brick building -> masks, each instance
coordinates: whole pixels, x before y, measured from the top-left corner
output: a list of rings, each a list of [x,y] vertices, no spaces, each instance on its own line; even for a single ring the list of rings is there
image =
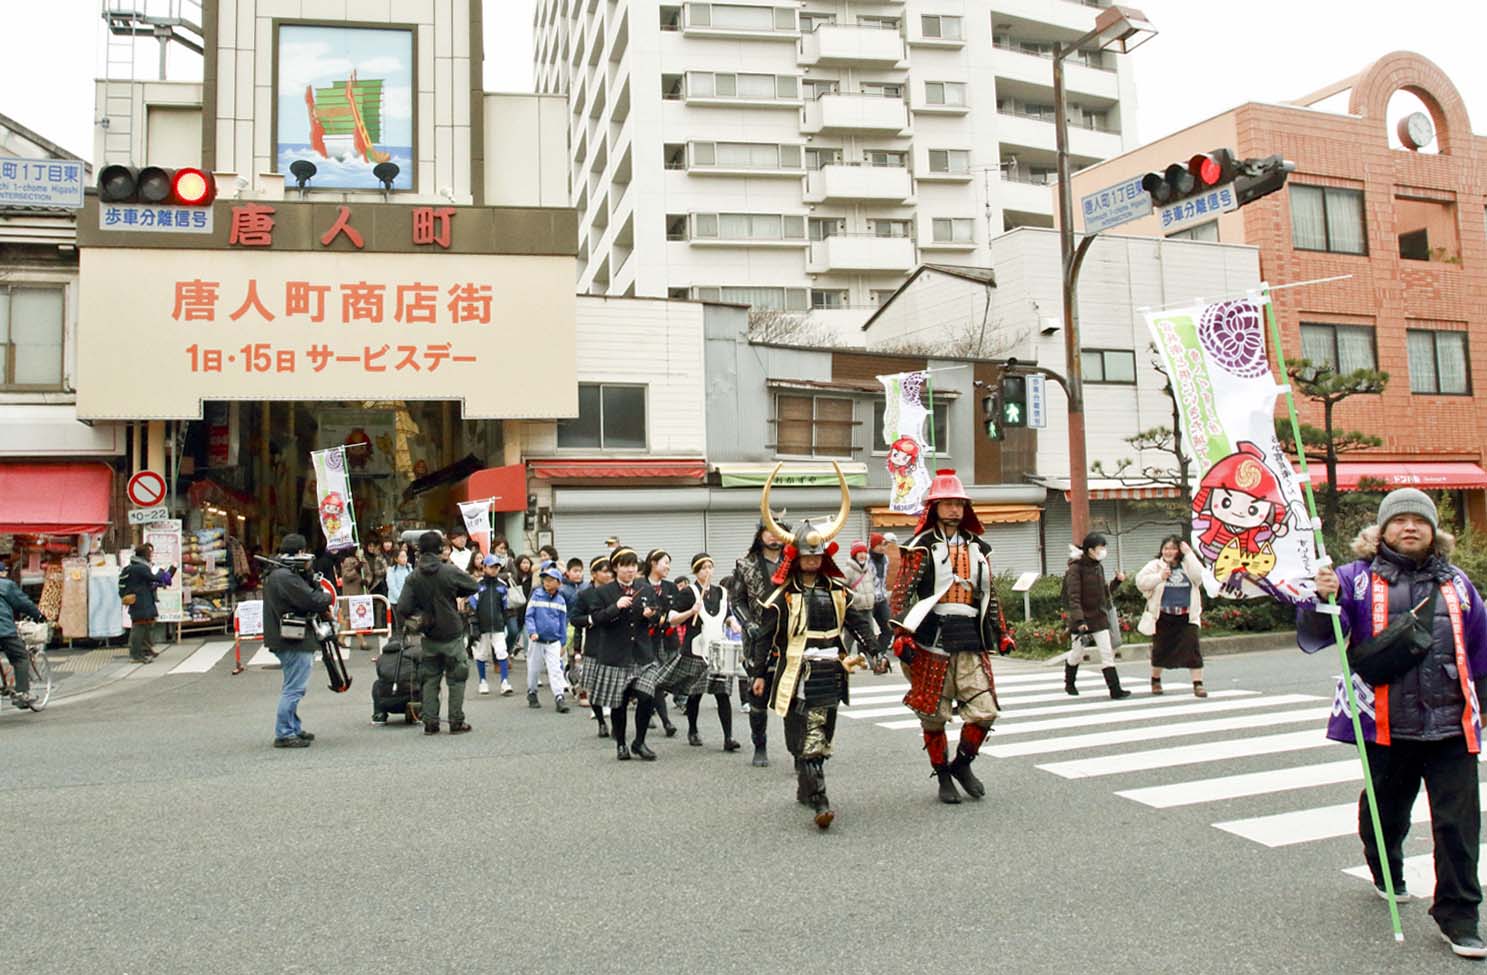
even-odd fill
[[[1349,280],[1274,292],[1287,357],[1327,361],[1344,370],[1375,365],[1392,377],[1382,395],[1352,397],[1336,410],[1338,427],[1366,431],[1384,439],[1381,448],[1348,455],[1338,478],[1345,490],[1365,477],[1429,488],[1462,490],[1466,513],[1475,525],[1487,521],[1487,474],[1482,468],[1487,437],[1487,400],[1475,391],[1487,378],[1487,137],[1473,134],[1463,100],[1449,78],[1429,60],[1408,51],[1384,56],[1358,74],[1291,103],[1243,105],[1083,171],[1073,178],[1074,198],[1214,148],[1229,147],[1241,158],[1280,154],[1297,165],[1284,191],[1170,235],[1258,246],[1263,278],[1273,285],[1350,274]],[[1390,98],[1402,90],[1416,96],[1426,109],[1405,118],[1391,147]],[[1122,233],[1164,234],[1157,214],[1121,228]],[[1320,426],[1320,407],[1302,402],[1303,420]],[[1347,95],[1346,111],[1323,109]]]

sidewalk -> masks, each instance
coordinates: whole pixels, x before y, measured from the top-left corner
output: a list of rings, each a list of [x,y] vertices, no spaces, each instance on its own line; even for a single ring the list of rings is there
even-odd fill
[[[200,647],[204,641],[199,639],[188,639],[178,643],[157,644],[159,656],[151,664],[139,664],[129,658],[127,645],[70,649],[49,647],[47,654],[52,667],[54,684],[52,704],[92,692],[125,679],[148,679],[165,673]]]

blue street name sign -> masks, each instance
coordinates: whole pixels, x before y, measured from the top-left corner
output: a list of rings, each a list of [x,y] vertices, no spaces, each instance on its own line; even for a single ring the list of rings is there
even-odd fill
[[[1152,201],[1150,196],[1141,186],[1142,177],[1138,176],[1081,198],[1081,207],[1085,233],[1093,233],[1106,230],[1148,215],[1152,212]]]
[[[75,209],[82,209],[84,190],[84,164],[79,161],[13,158],[0,159],[0,205],[53,207]]]

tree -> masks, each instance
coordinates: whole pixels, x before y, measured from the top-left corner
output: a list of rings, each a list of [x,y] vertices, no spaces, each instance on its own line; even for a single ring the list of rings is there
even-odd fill
[[[1300,359],[1288,363],[1287,372],[1296,393],[1322,405],[1323,427],[1300,424],[1301,450],[1307,459],[1325,463],[1327,485],[1324,497],[1324,521],[1330,524],[1338,518],[1340,513],[1337,467],[1339,455],[1382,445],[1381,438],[1360,431],[1338,430],[1335,423],[1335,412],[1338,404],[1353,396],[1383,393],[1389,380],[1389,373],[1373,369],[1360,369],[1342,373],[1329,364]],[[1277,419],[1277,437],[1283,443],[1292,443],[1293,435],[1288,419]]]
[[[896,339],[872,345],[872,351],[903,355],[987,360],[1004,359],[1017,345],[1022,336],[1012,335],[1004,327],[1002,321],[990,322],[991,300],[991,288],[987,287],[982,317],[978,321],[970,317],[943,327],[936,325],[916,329]]]
[[[1177,502],[1138,501],[1131,504],[1138,510],[1148,510],[1165,520],[1170,517],[1175,520],[1177,534],[1186,536],[1190,528],[1189,500],[1191,496],[1189,476],[1190,457],[1186,454],[1182,438],[1179,407],[1165,363],[1153,344],[1148,346],[1153,366],[1164,379],[1162,391],[1169,399],[1172,411],[1172,425],[1152,427],[1124,439],[1142,455],[1150,452],[1170,454],[1171,464],[1146,464],[1138,467],[1131,458],[1122,458],[1113,470],[1107,470],[1098,459],[1090,467],[1095,476],[1117,480],[1131,486],[1164,486],[1177,489]]]
[[[756,342],[811,346],[833,345],[835,340],[829,328],[817,322],[813,322],[808,315],[793,313],[778,309],[766,308],[752,308],[748,313],[748,340]]]

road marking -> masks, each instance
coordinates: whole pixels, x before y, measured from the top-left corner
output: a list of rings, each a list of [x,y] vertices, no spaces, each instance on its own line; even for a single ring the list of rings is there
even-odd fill
[[[1432,854],[1423,854],[1404,858],[1404,886],[1414,897],[1428,899],[1434,898],[1435,878]],[[1372,884],[1372,874],[1366,864],[1345,869],[1343,873],[1363,880]],[[1479,850],[1478,875],[1480,881],[1487,885],[1487,845],[1482,845]],[[1399,881],[1395,878],[1396,889]]]
[[[193,654],[169,671],[168,674],[192,674],[209,672],[234,645],[229,642],[206,643]]]
[[[1064,736],[1011,744],[983,746],[982,753],[999,758],[1043,754],[1120,744],[1286,724],[1304,721],[1324,722],[1330,711],[1313,707],[1286,711],[1265,713],[1149,727],[1122,729],[1100,733]]]
[[[874,718],[908,714],[908,708],[902,704],[903,693],[884,696],[854,694],[852,704],[841,709],[842,716],[857,718]],[[1013,713],[1009,706],[1054,701],[1069,701],[1071,697],[1062,691],[1044,693],[1036,688],[1026,688],[1024,693],[998,693],[998,699],[1006,713]],[[1102,699],[1093,697],[1090,702],[1071,706],[1091,708],[1100,706]],[[1215,692],[1209,696],[1217,696],[1227,692]],[[1171,685],[1175,687],[1188,685]]]
[[[1219,761],[1227,759],[1266,755],[1317,748],[1338,744],[1326,738],[1322,729],[1318,729],[1267,736],[1222,740],[1197,744],[1052,763],[1036,766],[1043,770],[1069,779],[1097,777]]]
[[[1116,795],[1156,808],[1169,808],[1244,797],[1269,794],[1311,787],[1361,780],[1361,764],[1355,759],[1325,763],[1203,779],[1166,785],[1117,791]]]
[[[1003,707],[998,729],[1005,728],[1014,717],[1018,720],[1052,714],[1099,711],[1132,707],[1131,703],[1106,699],[1095,699],[1090,701],[1024,709],[1014,706],[1051,701],[1070,701],[1069,696],[1059,693],[1011,698],[1001,694],[999,700]],[[869,708],[864,710],[845,709],[840,713],[846,717],[862,719],[899,716],[913,712],[901,705],[897,707]],[[1164,714],[1192,700],[1179,697],[1166,700],[1158,698],[1148,702]],[[1216,699],[1257,696],[1261,692],[1244,690],[1224,690],[1211,693],[1209,698]],[[902,722],[879,723],[881,727],[898,728],[907,726]]]
[[[248,662],[246,666],[279,666],[279,661],[276,655],[265,646],[261,646],[258,650]]]
[[[1107,702],[1038,709],[998,722],[995,729],[999,737],[1114,723],[1128,723],[1195,714],[1207,714],[1260,707],[1279,706],[1323,700],[1315,695],[1295,694],[1268,696],[1242,691],[1222,691],[1210,696],[1231,695],[1250,695],[1238,700],[1223,700],[1218,702],[1178,703],[1133,709],[1129,703],[1126,710],[1037,720],[1037,715],[1073,708],[1088,711],[1121,706],[1121,702]],[[919,722],[915,719],[910,721],[880,722],[879,726],[897,730],[917,726]]]
[[[1271,848],[1355,834],[1358,828],[1358,804],[1356,800],[1348,803],[1312,808],[1279,814],[1213,823],[1217,828]],[[1428,821],[1429,811],[1426,796],[1420,795],[1412,808],[1410,823]],[[1487,784],[1479,787],[1479,796],[1487,797]]]

